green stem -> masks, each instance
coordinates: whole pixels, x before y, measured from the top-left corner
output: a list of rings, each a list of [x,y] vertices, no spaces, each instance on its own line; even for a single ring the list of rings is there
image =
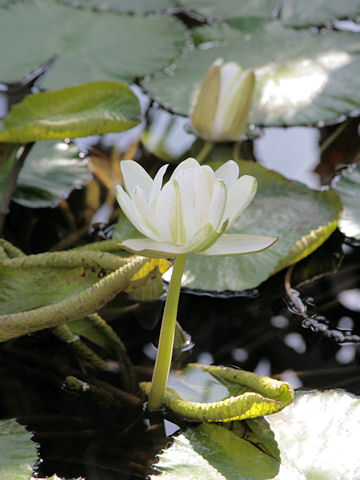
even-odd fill
[[[157,355],[154,370],[151,389],[149,396],[149,408],[154,410],[162,407],[166,385],[170,368],[173,349],[174,338],[176,321],[181,284],[181,280],[187,257],[187,253],[176,256],[170,283],[163,316]]]
[[[214,143],[210,142],[204,142],[202,148],[196,158],[199,163],[201,164],[206,158],[214,147]]]

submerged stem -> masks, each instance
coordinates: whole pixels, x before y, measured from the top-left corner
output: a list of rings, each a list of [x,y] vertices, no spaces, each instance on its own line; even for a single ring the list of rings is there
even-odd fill
[[[187,258],[187,254],[181,254],[176,257],[171,278],[163,316],[157,355],[153,375],[152,384],[149,396],[149,409],[160,409],[163,403],[164,395],[171,363],[173,348],[176,321],[181,284],[181,280]]]
[[[202,148],[199,153],[196,157],[197,160],[200,164],[205,160],[212,150],[214,146],[214,143],[206,141],[203,145]]]

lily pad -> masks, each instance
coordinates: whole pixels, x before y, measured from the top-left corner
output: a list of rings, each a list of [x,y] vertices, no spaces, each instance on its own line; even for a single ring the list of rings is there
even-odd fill
[[[31,439],[32,434],[25,429],[25,427],[17,423],[15,419],[0,420],[0,476],[1,480],[29,480],[32,476],[33,467],[37,459],[37,454],[36,445]]]
[[[27,73],[56,55],[57,58],[48,75],[44,80],[43,85],[52,89],[93,81],[106,80],[122,80],[129,83],[135,79],[160,70],[170,64],[180,52],[185,42],[184,27],[173,18],[166,16],[156,17],[116,14],[112,12],[100,12],[89,9],[77,9],[52,0],[29,0],[8,5],[0,10],[0,43],[7,46],[0,52],[0,81],[9,83],[18,81]]]
[[[35,144],[26,160],[18,178],[17,187],[12,198],[12,200],[26,207],[33,208],[55,207],[62,199],[67,198],[71,191],[87,184],[91,178],[91,175],[87,165],[87,160],[81,157],[80,152],[76,146],[68,143],[48,141]],[[0,169],[0,199],[3,193],[6,182],[14,163],[14,158],[7,165]]]
[[[360,206],[359,202],[360,194],[360,165],[357,164],[343,171],[340,178],[336,182],[334,185],[334,189],[339,195],[344,203],[344,210],[339,223],[339,230],[345,235],[356,239],[360,239]]]
[[[297,26],[322,25],[335,19],[354,18],[360,14],[360,5],[358,0],[351,0],[344,2],[340,2],[337,0],[318,0],[315,2],[311,0],[303,0],[300,2],[296,0],[283,0],[279,8],[277,0],[243,0],[240,2],[236,0],[223,0],[220,2],[216,0],[179,0],[179,2],[187,11],[194,12],[205,17],[210,17],[216,19],[229,19],[237,17],[257,17],[271,19],[277,14],[284,24]]]
[[[140,107],[138,99],[131,89],[121,82],[95,82],[50,92],[46,92],[27,96],[22,102],[14,106],[4,120],[0,134],[0,142],[25,143],[46,140],[62,139],[66,137],[72,138],[112,132],[120,132],[136,126],[140,121]]]
[[[355,18],[360,14],[360,4],[358,0],[348,0],[345,2],[340,2],[337,0],[318,0],[315,2],[311,0],[303,0],[300,2],[296,0],[284,0],[281,10],[281,19],[284,24],[296,26],[321,25],[336,19]]]
[[[360,74],[360,39],[357,34],[348,32],[295,30],[284,26],[278,21],[267,21],[251,18],[242,18],[219,24],[194,29],[191,34],[196,47],[189,47],[168,73],[144,80],[143,85],[158,102],[176,113],[187,115],[205,74],[211,63],[220,57],[227,61],[236,61],[245,68],[251,68],[255,70],[257,81],[253,107],[250,117],[250,123],[267,126],[306,125],[333,121],[342,114],[351,112],[357,108],[360,102],[360,92],[356,80]]]
[[[277,460],[277,455],[273,456],[237,435],[234,422],[234,430],[230,431],[219,425],[203,424],[197,427],[188,429],[182,434],[174,438],[172,446],[161,453],[155,468],[162,473],[158,476],[151,476],[152,480],[159,478],[168,480],[208,478],[212,480],[302,480],[316,479],[327,480],[354,480],[359,478],[360,462],[357,449],[360,439],[360,400],[342,392],[315,392],[297,395],[294,403],[282,411],[266,417],[267,423],[260,419],[249,420],[246,422],[259,438],[259,444],[268,445],[276,442],[280,453],[281,462]]]
[[[219,19],[226,19],[238,17],[251,17],[270,18],[276,6],[277,0],[243,0],[239,2],[238,0],[223,0],[220,2],[217,0],[180,0],[179,4],[187,10],[191,12],[195,12],[205,17],[209,17]]]
[[[123,13],[128,13],[143,14],[153,12],[160,12],[175,6],[175,0],[110,0],[59,0],[63,3],[77,7],[85,8],[89,8],[102,11],[111,11]]]

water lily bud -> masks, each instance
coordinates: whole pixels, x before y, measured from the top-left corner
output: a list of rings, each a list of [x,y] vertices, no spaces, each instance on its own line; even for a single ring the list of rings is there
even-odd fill
[[[224,64],[222,59],[218,59],[211,65],[204,78],[197,101],[190,118],[192,128],[197,135],[203,139],[210,142],[233,141],[238,141],[244,133],[252,103],[255,84],[255,76],[253,71],[248,69],[244,71],[236,62],[229,62]]]
[[[214,171],[210,166],[199,164],[194,158],[188,158],[177,166],[168,182],[162,185],[167,165],[160,168],[153,180],[136,161],[124,160],[121,164],[125,191],[121,186],[117,186],[117,199],[125,215],[145,238],[129,239],[122,242],[124,248],[141,255],[170,257],[191,252],[207,255],[233,255],[262,251],[276,241],[275,237],[237,234],[224,234],[227,227],[234,223],[253,199],[257,186],[256,179],[249,175],[239,176],[239,168],[236,162],[230,160]]]

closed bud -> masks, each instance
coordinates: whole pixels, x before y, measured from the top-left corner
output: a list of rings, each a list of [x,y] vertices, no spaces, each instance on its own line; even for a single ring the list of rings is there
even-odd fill
[[[244,70],[235,62],[223,63],[223,59],[218,59],[211,65],[204,78],[197,101],[191,115],[191,127],[198,136],[209,142],[238,141],[245,131],[249,114],[252,104],[255,82],[255,76],[252,70]]]

